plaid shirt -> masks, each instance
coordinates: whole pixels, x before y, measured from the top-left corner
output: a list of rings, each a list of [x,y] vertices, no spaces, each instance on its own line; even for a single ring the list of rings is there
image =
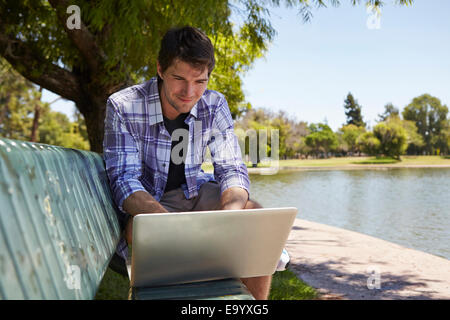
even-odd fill
[[[115,201],[120,210],[124,212],[122,205],[124,200],[133,193],[137,191],[148,191],[158,202],[163,195],[167,180],[170,161],[172,139],[164,125],[156,77],[144,83],[130,87],[113,94],[108,98],[105,123],[104,148],[104,158],[112,192]],[[223,95],[215,91],[206,90],[201,98],[191,110],[185,122],[189,126],[189,130],[186,134],[188,139],[185,167],[186,184],[181,186],[187,199],[197,196],[200,188],[205,182],[215,180],[220,184],[221,192],[231,187],[236,186],[244,188],[248,193],[250,184],[246,167],[242,160],[240,147],[234,131],[233,121],[226,101]],[[205,157],[207,147],[209,148],[214,168],[214,175],[204,173],[201,167]]]

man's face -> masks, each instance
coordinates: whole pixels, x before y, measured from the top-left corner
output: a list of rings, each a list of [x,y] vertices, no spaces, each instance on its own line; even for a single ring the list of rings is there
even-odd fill
[[[158,74],[163,80],[160,92],[160,96],[163,114],[170,119],[174,119],[181,113],[188,113],[199,100],[206,89],[208,82],[208,69],[205,67],[202,69],[195,68],[191,65],[176,58],[173,63],[163,73],[158,62],[157,67]]]

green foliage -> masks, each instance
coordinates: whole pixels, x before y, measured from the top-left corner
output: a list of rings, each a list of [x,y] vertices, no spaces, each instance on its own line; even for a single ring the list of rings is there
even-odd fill
[[[241,77],[249,68],[255,59],[261,57],[266,49],[266,46],[263,42],[260,46],[256,46],[249,41],[249,38],[245,38],[246,31],[242,30],[240,34],[227,36],[219,35],[215,35],[212,41],[215,48],[215,53],[217,64],[209,82],[208,88],[223,93],[227,99],[227,102],[234,119],[244,112],[250,109],[251,105],[245,101],[245,97],[242,88],[242,82]]]
[[[339,130],[342,134],[342,138],[344,142],[345,142],[347,146],[349,151],[353,153],[359,151],[358,147],[357,142],[358,137],[366,131],[364,127],[359,127],[353,124],[348,124],[339,129]]]
[[[414,122],[410,120],[401,120],[399,116],[395,114],[393,114],[386,119],[387,122],[396,123],[402,126],[405,131],[407,138],[407,151],[409,150],[410,153],[417,153],[414,151],[422,149],[425,144],[421,135],[418,133],[417,128]]]
[[[52,145],[56,145],[65,147],[85,150],[89,150],[89,143],[80,133],[78,127],[78,123],[72,123],[65,114],[59,112],[51,111],[49,107],[46,107],[43,113],[42,120],[39,130],[39,142]]]
[[[442,123],[442,126],[440,131],[439,134],[434,135],[431,142],[435,146],[437,154],[449,154],[450,148],[450,120],[448,119]]]
[[[380,148],[381,144],[379,139],[375,136],[373,132],[365,132],[359,136],[357,140],[357,144],[360,150],[366,154],[371,156],[376,155],[379,153]]]
[[[378,115],[380,123],[382,121],[386,121],[389,117],[394,116],[399,116],[399,112],[398,108],[394,107],[395,106],[391,103],[389,103],[384,106],[384,113]]]
[[[32,120],[32,115],[34,111],[34,105],[40,102],[40,93],[33,87],[31,83],[16,73],[7,62],[2,59],[0,61],[0,136],[11,139],[25,140],[30,139]]]
[[[328,152],[335,151],[339,144],[337,136],[331,129],[328,125],[320,123],[316,124],[312,124],[309,126],[310,134],[306,136],[305,141],[306,145],[310,147],[315,154],[324,153],[325,157],[328,157]]]
[[[405,120],[413,121],[417,127],[417,131],[421,135],[425,145],[421,148],[416,148],[431,155],[438,148],[448,154],[448,144],[446,144],[446,128],[448,125],[447,113],[448,115],[448,107],[442,104],[439,99],[428,94],[424,94],[413,99],[412,102],[405,107],[402,113]]]
[[[256,139],[258,144],[258,148],[261,147],[258,133],[262,130],[267,132],[267,156],[272,156],[271,151],[272,142],[271,139],[271,130],[277,130],[279,143],[279,158],[283,158],[294,157],[301,153],[304,153],[306,149],[304,138],[308,132],[307,124],[303,121],[298,122],[292,119],[289,115],[282,111],[275,113],[265,109],[259,108],[257,109],[250,109],[243,115],[237,119],[235,125],[236,131],[241,142],[241,148],[244,148],[245,132],[249,138],[250,130],[254,130],[257,135]],[[250,153],[249,145],[248,142],[245,146],[245,155]]]
[[[393,157],[399,159],[402,154],[406,151],[407,145],[407,137],[406,130],[397,122],[392,121],[388,122],[381,122],[374,127],[373,132],[374,136],[380,141],[379,152],[384,155]]]
[[[359,127],[365,127],[366,125],[363,120],[361,113],[361,107],[354,98],[352,94],[348,93],[347,97],[344,102],[344,104],[345,114],[347,118],[347,122],[346,123],[347,125],[352,124]]]
[[[329,3],[337,6],[339,1],[275,0],[201,0],[183,1],[161,0],[156,1],[142,0],[125,1],[121,0],[76,0],[72,1],[60,0],[25,0],[9,1],[1,0],[0,5],[0,51],[19,73],[40,86],[74,102],[87,121],[89,140],[94,151],[101,151],[103,138],[105,103],[107,97],[122,88],[148,79],[156,74],[156,61],[161,38],[168,29],[175,26],[191,25],[202,29],[213,41],[216,51],[217,60],[216,69],[211,79],[210,87],[225,93],[234,118],[250,108],[242,90],[242,76],[251,66],[255,59],[262,56],[275,36],[275,31],[270,22],[269,7],[284,4],[297,9],[305,21],[311,19],[311,6],[322,7]],[[66,22],[71,15],[66,12],[69,5],[78,5],[81,15],[81,28],[77,30],[68,30]],[[381,6],[383,1],[366,0],[366,4]],[[400,4],[410,4],[411,0],[400,0]],[[360,1],[350,1],[354,6]]]
[[[15,139],[29,141],[31,138],[32,127],[36,114],[36,106],[39,110],[39,117],[36,128],[38,137],[37,142],[53,145],[57,145],[70,148],[89,150],[89,143],[87,139],[86,129],[81,115],[78,116],[77,122],[71,123],[67,116],[59,112],[51,111],[49,104],[41,102],[41,93],[28,81],[12,69],[5,61],[1,60],[0,63],[0,136],[11,139]]]

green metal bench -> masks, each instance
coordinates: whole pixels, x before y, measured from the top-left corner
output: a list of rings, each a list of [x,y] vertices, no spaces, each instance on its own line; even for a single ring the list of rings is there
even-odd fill
[[[15,140],[0,139],[0,299],[93,299],[111,260],[120,237],[120,229],[117,217],[117,209],[114,205],[108,182],[103,160],[97,153]],[[223,280],[154,288],[130,288],[130,298],[135,299],[254,299],[244,285],[237,279]]]

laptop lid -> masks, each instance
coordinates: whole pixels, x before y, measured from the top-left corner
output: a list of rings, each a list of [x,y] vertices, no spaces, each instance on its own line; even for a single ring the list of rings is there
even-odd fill
[[[158,286],[230,278],[242,278],[269,275],[274,273],[297,213],[297,208],[289,207],[287,208],[266,208],[260,209],[205,211],[174,213],[148,214],[141,214],[134,217],[133,226],[133,237],[131,271],[131,285],[136,287],[145,286]]]

